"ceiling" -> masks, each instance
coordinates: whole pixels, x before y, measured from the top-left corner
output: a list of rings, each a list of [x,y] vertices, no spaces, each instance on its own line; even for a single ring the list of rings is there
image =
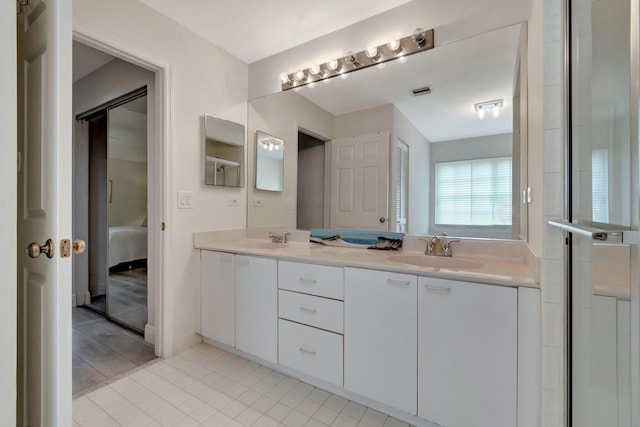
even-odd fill
[[[247,63],[253,62],[275,54],[409,2],[410,0],[270,0],[217,1],[207,0],[191,0],[187,3],[174,0],[139,0],[144,3],[191,30]]]
[[[75,82],[90,74],[90,73],[103,66],[115,58],[112,56],[75,41],[73,43],[73,66],[72,70],[73,74],[73,82]]]

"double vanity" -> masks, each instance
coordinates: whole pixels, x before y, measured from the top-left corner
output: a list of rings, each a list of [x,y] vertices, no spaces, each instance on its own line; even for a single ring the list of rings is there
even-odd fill
[[[201,253],[200,334],[209,342],[315,385],[416,425],[433,426],[523,426],[536,424],[539,387],[540,298],[534,263],[528,255],[525,244],[519,242],[467,240],[456,244],[453,258],[424,255],[425,242],[406,236],[402,251],[385,251],[326,246],[309,242],[309,232],[292,231],[287,243],[272,243],[265,229],[247,229],[194,234],[194,245]]]

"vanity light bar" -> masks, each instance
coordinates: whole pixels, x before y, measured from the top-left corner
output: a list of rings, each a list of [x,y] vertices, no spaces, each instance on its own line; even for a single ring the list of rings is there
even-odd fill
[[[356,52],[348,52],[345,57],[334,59],[318,65],[314,65],[304,70],[297,70],[291,73],[284,73],[280,75],[282,91],[293,89],[369,67],[425,51],[434,48],[434,29],[427,30],[417,29],[413,34],[378,46],[372,46],[362,51]]]

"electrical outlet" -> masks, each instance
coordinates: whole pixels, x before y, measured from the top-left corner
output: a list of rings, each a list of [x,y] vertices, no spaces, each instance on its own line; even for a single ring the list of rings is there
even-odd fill
[[[228,205],[231,206],[238,206],[240,205],[240,201],[239,197],[235,196],[229,196],[228,201]]]
[[[189,191],[179,191],[178,194],[178,209],[193,209],[193,193]]]
[[[287,210],[293,210],[294,208],[294,202],[292,198],[291,197],[287,197],[285,200],[284,205],[284,209]]]
[[[262,207],[264,206],[264,202],[262,198],[254,198],[254,206],[258,207]]]

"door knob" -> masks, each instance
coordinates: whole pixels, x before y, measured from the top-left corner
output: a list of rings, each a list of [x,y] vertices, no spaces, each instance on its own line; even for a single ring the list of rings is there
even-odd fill
[[[48,239],[45,244],[41,246],[35,242],[30,243],[25,250],[25,254],[32,258],[36,258],[40,256],[40,254],[45,254],[49,258],[53,258],[54,254],[54,244],[52,240]]]
[[[79,254],[83,253],[85,251],[86,247],[87,246],[85,241],[80,239],[76,239],[78,240],[75,240],[72,247],[74,252],[74,253]]]
[[[382,217],[380,217],[379,220],[380,223],[384,223],[388,220],[386,218]]]

